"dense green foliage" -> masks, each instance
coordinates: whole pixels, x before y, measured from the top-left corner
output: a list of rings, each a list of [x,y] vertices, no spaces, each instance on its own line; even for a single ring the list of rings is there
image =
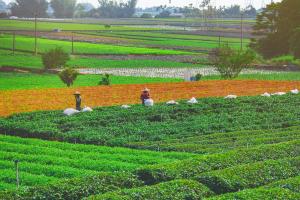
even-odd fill
[[[300,152],[299,145],[299,140],[289,142],[270,145],[260,146],[249,148],[239,148],[235,150],[224,153],[214,154],[191,159],[185,160],[178,162],[159,165],[142,167],[135,172],[139,177],[142,180],[147,184],[151,184],[163,181],[172,180],[178,178],[192,178],[202,173],[207,172],[214,170],[219,170],[243,164],[251,163],[265,160],[270,159],[279,159],[285,157],[292,157],[299,156]]]
[[[198,104],[190,105],[182,101],[176,106],[167,106],[164,104],[159,104],[152,108],[148,108],[141,105],[136,105],[129,109],[122,109],[119,107],[109,107],[97,108],[91,113],[83,113],[70,117],[65,116],[59,111],[28,113],[30,114],[20,114],[4,119],[0,119],[0,131],[7,134],[16,135],[24,137],[31,137],[64,141],[119,146],[123,146],[131,142],[146,141],[158,141],[168,139],[177,139],[217,132],[228,132],[238,130],[267,129],[273,128],[288,127],[298,122],[299,110],[294,108],[299,104],[299,97],[296,95],[286,95],[284,96],[275,96],[271,98],[261,97],[241,97],[235,100],[231,100],[220,98],[212,98],[200,99]]]
[[[78,72],[74,69],[70,68],[66,68],[62,70],[58,75],[62,82],[66,84],[68,87],[72,86],[78,75]]]
[[[113,148],[88,145],[79,145],[64,143],[43,141],[34,139],[24,139],[15,137],[0,135],[0,168],[1,172],[0,179],[0,190],[5,189],[10,189],[15,188],[15,170],[13,160],[19,160],[21,186],[34,186],[47,184],[51,182],[54,183],[61,179],[69,178],[82,177],[92,175],[96,175],[101,172],[132,171],[144,165],[172,162],[180,159],[184,159],[195,155],[184,153],[163,153],[148,151],[141,151],[122,148]]]
[[[15,0],[17,1],[12,2],[10,6],[11,15],[13,16],[22,17],[32,18],[36,16],[35,15],[38,17],[48,17],[47,11],[49,2],[45,0]]]
[[[240,74],[243,69],[247,69],[253,61],[255,57],[255,53],[251,50],[247,49],[246,51],[242,51],[240,50],[238,51],[231,48],[227,45],[220,48],[216,49],[213,56],[212,57],[212,62],[217,71],[219,72],[222,78],[227,79],[231,79],[236,78]]]
[[[51,6],[54,12],[54,16],[57,18],[73,18],[77,1],[75,0],[51,0],[50,3]]]
[[[70,59],[70,57],[68,53],[64,52],[63,48],[57,47],[56,48],[52,49],[49,50],[42,55],[42,61],[45,68],[46,69],[60,68],[65,66],[66,64]]]
[[[39,186],[28,188],[22,189],[16,192],[0,192],[0,200],[31,200],[33,199],[38,200],[52,199],[50,200],[71,200],[80,199],[92,195],[104,193],[120,189],[127,188],[137,187],[143,184],[133,176],[129,174],[123,173],[118,173],[101,173],[94,176],[90,176],[82,178],[75,178],[54,183],[51,183],[44,186]]]
[[[112,55],[119,54],[123,55],[132,54],[137,54],[142,55],[140,54],[161,55],[188,55],[193,53],[188,52],[172,50],[157,49],[151,48],[140,47],[128,46],[124,46],[108,44],[98,44],[83,42],[74,42],[74,48],[76,54],[108,54]],[[42,53],[50,49],[52,49],[58,46],[62,48],[65,52],[71,53],[72,48],[71,47],[71,42],[69,41],[56,40],[39,38],[38,41],[38,53]],[[16,43],[16,49],[29,52],[33,52],[34,48],[34,38],[27,36],[17,36]],[[10,35],[0,35],[0,48],[11,49],[12,45],[12,40]]]
[[[213,194],[207,187],[195,181],[189,180],[176,180],[172,181],[159,184],[152,186],[147,186],[138,188],[130,189],[123,190],[110,193],[107,193],[103,195],[92,196],[87,199],[94,200],[108,200],[106,199],[115,200],[129,200],[133,199],[140,200],[148,199],[163,200],[170,199],[174,200],[193,199],[201,199],[206,196],[209,196]]]
[[[62,88],[66,86],[61,81],[57,75],[51,74],[44,74],[22,73],[8,73],[0,72],[0,90],[6,90],[27,89],[31,89],[54,88]],[[184,81],[180,79],[166,78],[156,78],[140,77],[110,76],[111,83],[112,85],[119,84],[133,84],[156,83],[161,83],[165,82],[168,83],[175,82],[179,82]],[[99,82],[99,75],[79,75],[74,83],[73,87],[86,86],[97,86]]]

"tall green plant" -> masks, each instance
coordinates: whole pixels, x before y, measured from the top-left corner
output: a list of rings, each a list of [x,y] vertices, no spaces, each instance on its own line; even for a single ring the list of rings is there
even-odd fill
[[[69,68],[65,68],[64,70],[59,73],[59,76],[62,81],[69,87],[72,86],[78,75],[78,72],[76,70]]]
[[[58,48],[52,49],[48,51],[42,55],[42,61],[45,69],[61,68],[63,66],[70,60],[70,58],[69,54],[64,51],[61,47],[56,47]]]
[[[227,45],[222,47],[215,50],[214,51],[211,57],[211,60],[216,70],[220,73],[222,78],[227,79],[231,79],[235,78],[240,74],[243,69],[248,68],[255,58],[255,54],[252,50],[248,49],[245,51],[239,51],[232,48]]]

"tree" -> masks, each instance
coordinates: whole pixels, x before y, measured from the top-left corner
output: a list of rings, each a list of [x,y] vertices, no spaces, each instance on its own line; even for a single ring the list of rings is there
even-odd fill
[[[51,0],[50,4],[54,12],[54,16],[57,18],[72,18],[74,15],[76,7],[76,0]]]
[[[26,17],[30,18],[35,17],[36,14],[39,17],[48,17],[47,13],[48,5],[49,5],[47,1],[45,0],[16,0],[15,2],[11,3],[11,9],[10,7],[11,13],[11,15],[21,17]]]
[[[64,70],[59,73],[59,76],[63,83],[65,83],[67,86],[68,87],[72,86],[78,75],[78,72],[75,70],[71,68],[65,68]]]
[[[46,69],[50,69],[63,67],[70,59],[70,57],[68,53],[64,52],[64,51],[62,48],[58,47],[54,49],[52,49],[42,55],[42,61],[45,68]]]
[[[122,2],[118,3],[117,1],[113,0],[98,0],[98,1],[100,5],[98,9],[99,16],[107,18],[128,18],[133,16],[134,15],[137,2],[137,0],[129,0],[125,3]]]
[[[4,1],[0,0],[0,12],[2,12],[6,11],[7,7],[6,3]]]
[[[258,15],[256,23],[254,27],[254,34],[260,36],[259,38],[251,41],[251,46],[265,57],[269,58],[281,55],[288,54],[292,51],[289,42],[293,36],[294,32],[296,28],[300,27],[300,0],[284,0],[280,3],[273,3],[269,5],[264,9],[262,13]]]
[[[300,59],[300,26],[299,28],[295,30],[290,40],[290,48],[292,53],[296,59]]]
[[[211,60],[213,64],[216,69],[221,75],[222,78],[227,79],[231,79],[235,78],[240,74],[243,69],[248,68],[255,58],[255,54],[252,50],[248,49],[244,51],[238,50],[231,48],[227,45],[225,46],[214,50],[212,57],[211,55]]]

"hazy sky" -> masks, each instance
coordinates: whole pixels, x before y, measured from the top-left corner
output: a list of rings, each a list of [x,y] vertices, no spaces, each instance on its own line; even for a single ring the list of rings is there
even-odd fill
[[[169,2],[170,0],[138,0],[138,7],[147,7],[164,5],[181,6],[186,6],[190,4],[191,2],[196,8],[196,4],[198,8],[198,6],[202,0],[171,0],[171,3],[170,5]],[[213,0],[211,1],[216,3],[215,4],[219,6],[222,5],[226,5],[226,6],[234,4],[238,4],[242,6],[243,7],[251,2],[255,7],[259,8],[262,6],[263,2],[268,3],[272,1],[270,0]],[[98,5],[98,0],[78,0],[78,2],[89,2],[96,6]],[[3,0],[6,2],[10,2],[12,0]],[[281,1],[279,0],[274,0],[277,1]],[[126,1],[128,0],[124,0],[122,1]],[[118,0],[120,1],[122,0]]]

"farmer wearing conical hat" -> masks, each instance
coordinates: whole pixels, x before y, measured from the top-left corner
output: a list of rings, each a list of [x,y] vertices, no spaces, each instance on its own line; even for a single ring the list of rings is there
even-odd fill
[[[76,110],[81,111],[81,97],[80,92],[76,91],[74,94],[76,103]]]
[[[143,105],[145,105],[145,101],[149,99],[150,99],[150,90],[148,88],[144,88],[146,89],[142,90],[142,93],[140,98],[142,102]]]

